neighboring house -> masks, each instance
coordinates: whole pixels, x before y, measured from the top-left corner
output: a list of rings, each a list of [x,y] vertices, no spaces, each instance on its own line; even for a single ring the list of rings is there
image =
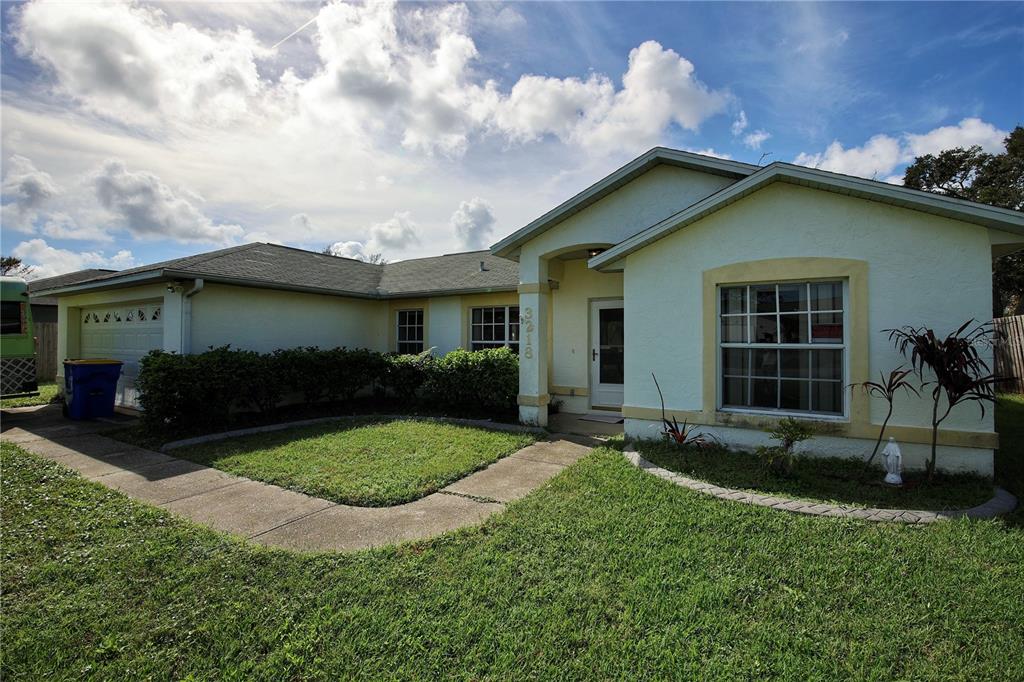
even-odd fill
[[[867,180],[780,163],[762,167],[656,147],[484,252],[459,254],[377,266],[269,245],[248,245],[118,273],[48,292],[60,299],[62,350],[68,357],[110,355],[133,361],[153,346],[186,352],[224,343],[261,350],[298,345],[347,345],[409,352],[433,346],[440,350],[517,342],[520,352],[520,415],[523,422],[545,424],[552,400],[565,412],[621,411],[629,436],[657,438],[662,410],[651,373],[658,375],[668,412],[714,433],[732,446],[749,447],[765,442],[763,430],[787,413],[819,421],[821,434],[814,442],[815,453],[860,456],[871,450],[885,407],[848,387],[905,363],[882,330],[913,323],[947,333],[969,319],[991,319],[991,257],[1024,248],[1024,214]],[[974,406],[963,406],[950,416],[940,434],[939,467],[991,474],[997,441],[990,409],[983,418]],[[930,415],[927,401],[904,397],[898,401],[889,432],[901,442],[907,467],[921,467],[928,451]],[[130,368],[121,399],[130,402]]]
[[[32,292],[68,286],[114,272],[108,269],[87,269],[52,277],[29,280],[28,287],[36,341],[37,358],[36,362],[37,376],[38,381],[54,381],[58,370],[58,332],[57,328],[58,312],[58,301],[56,297],[36,295]]]
[[[58,300],[55,296],[38,296],[33,292],[65,287],[115,272],[109,269],[86,269],[52,277],[29,280],[28,286],[34,323],[57,323]]]

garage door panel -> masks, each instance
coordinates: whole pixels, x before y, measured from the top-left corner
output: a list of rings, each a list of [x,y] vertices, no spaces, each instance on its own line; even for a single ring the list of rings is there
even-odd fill
[[[162,306],[160,301],[147,301],[141,303],[100,306],[83,309],[81,320],[81,357],[86,358],[106,358],[119,360],[124,363],[117,391],[117,404],[129,406],[137,406],[135,383],[139,370],[139,362],[150,350],[162,348],[163,338]]]

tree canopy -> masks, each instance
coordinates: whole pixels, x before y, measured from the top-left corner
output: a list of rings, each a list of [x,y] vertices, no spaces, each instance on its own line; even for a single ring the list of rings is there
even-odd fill
[[[904,185],[911,188],[940,193],[954,197],[1024,212],[1024,127],[1018,126],[1004,139],[1005,152],[990,155],[977,145],[967,148],[958,147],[918,157],[905,170]],[[1024,314],[1024,251],[995,258],[993,265],[993,316]]]

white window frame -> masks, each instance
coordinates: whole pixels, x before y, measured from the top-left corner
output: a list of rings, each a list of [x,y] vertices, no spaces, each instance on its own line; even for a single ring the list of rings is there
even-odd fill
[[[415,355],[422,352],[425,348],[426,337],[425,336],[425,312],[423,308],[403,308],[395,311],[395,350],[397,353]],[[409,330],[420,329],[420,340],[401,340],[401,331],[403,328]],[[402,317],[403,313],[419,313],[419,322],[415,324],[402,323]],[[416,344],[418,343],[420,347],[418,351],[414,352],[402,351],[402,344]]]
[[[512,325],[519,327],[520,323],[510,323],[510,311],[515,308],[518,314],[520,306],[516,304],[510,305],[472,306],[469,312],[467,348],[471,350],[481,350],[473,346],[479,345],[485,348],[495,348],[516,346],[515,352],[519,351],[520,343],[519,337],[513,341],[509,339]],[[496,327],[496,323],[474,323],[473,316],[475,311],[504,309],[504,339],[500,341],[474,340],[473,335],[474,327],[483,328],[487,326]]]
[[[819,278],[788,280],[773,280],[754,282],[718,283],[715,292],[715,338],[716,408],[723,412],[783,417],[790,416],[799,418],[826,421],[848,421],[851,401],[848,396],[847,383],[850,376],[850,292],[849,279],[844,277]],[[789,349],[804,350],[842,350],[840,393],[842,404],[842,413],[833,413],[776,408],[724,406],[724,372],[722,351],[727,348],[755,349],[760,348],[783,350]],[[780,285],[806,285],[836,281],[841,284],[842,304],[843,337],[841,343],[812,343],[811,338],[811,318],[808,317],[808,343],[750,343],[757,314],[751,310],[751,288],[766,285],[776,285],[776,294]],[[722,317],[744,317],[748,319],[748,343],[723,343],[722,338]],[[747,309],[746,313],[722,314],[722,289],[746,287]],[[813,311],[808,293],[808,316],[815,313],[832,313],[840,311]],[[748,367],[748,382],[753,380],[753,368]],[[780,314],[777,298],[775,316]],[[748,384],[748,392],[752,391],[752,384]],[[781,380],[778,388],[781,392]]]

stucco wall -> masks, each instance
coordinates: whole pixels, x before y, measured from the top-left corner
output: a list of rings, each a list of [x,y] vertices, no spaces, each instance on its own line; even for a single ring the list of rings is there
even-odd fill
[[[589,335],[590,300],[623,298],[623,281],[621,273],[599,273],[587,268],[585,259],[565,261],[558,280],[559,287],[551,292],[552,317],[551,361],[549,368],[551,399],[562,401],[562,411],[573,413],[586,412],[589,407],[590,344]],[[568,395],[571,389],[575,389],[576,397]]]
[[[536,282],[536,258],[569,247],[587,244],[615,244],[734,182],[730,178],[664,165],[660,165],[594,204],[568,218],[523,246],[520,259],[520,277],[523,282]]]
[[[458,296],[430,298],[429,304],[428,327],[427,331],[428,347],[433,347],[437,355],[442,355],[462,346],[462,297]]]
[[[191,298],[191,352],[201,352],[208,347],[229,344],[233,347],[266,352],[281,348],[312,345],[328,348],[339,346],[357,347],[385,351],[388,344],[388,302],[212,284],[207,284],[202,292]]]
[[[702,307],[702,272],[717,266],[772,258],[815,257],[859,259],[868,262],[868,312],[870,377],[905,363],[881,330],[908,324],[927,325],[944,335],[970,318],[985,320],[991,318],[991,272],[989,236],[984,228],[905,209],[778,182],[627,257],[625,270],[626,366],[626,405],[653,408],[660,404],[649,373],[656,370],[669,407],[679,410],[701,410],[703,391],[701,346],[705,332]],[[891,424],[924,427],[930,426],[929,401],[900,397]],[[988,432],[994,428],[991,409],[983,419],[974,405],[957,408],[944,424],[944,428]],[[871,421],[877,423],[884,417],[884,405],[873,400],[870,407]]]

